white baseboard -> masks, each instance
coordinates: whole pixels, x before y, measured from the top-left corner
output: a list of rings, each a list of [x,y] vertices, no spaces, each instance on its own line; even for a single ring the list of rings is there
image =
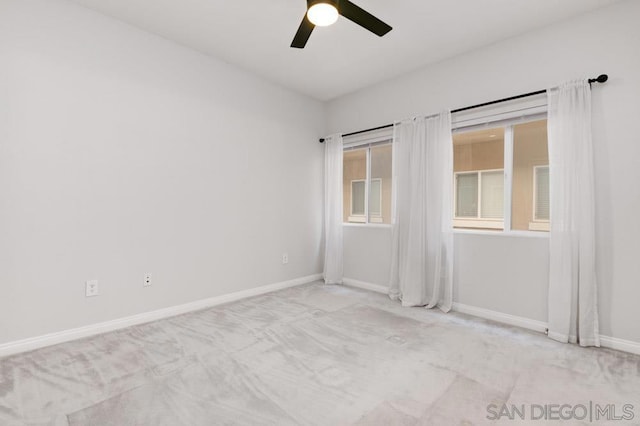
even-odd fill
[[[316,274],[291,280],[267,285],[183,304],[127,317],[63,331],[7,343],[0,344],[0,357],[11,355],[95,335],[166,318],[186,313],[267,293],[304,284],[318,280],[322,278],[322,274]]]
[[[454,311],[482,318],[491,320],[505,324],[515,326],[543,333],[547,331],[547,323],[540,321],[512,315],[482,308],[476,307],[454,302],[452,308]]]
[[[547,332],[547,323],[545,322],[486,309],[454,302],[452,309],[455,311],[473,316],[491,320],[505,324],[519,327],[543,333]],[[640,355],[640,342],[631,341],[613,337],[601,335],[600,339],[602,347],[608,348],[634,354]],[[388,294],[388,287],[361,281],[349,278],[344,278],[342,282],[346,285],[376,292],[386,294]],[[575,343],[575,337],[569,338]]]
[[[506,324],[516,326],[543,333],[547,331],[547,323],[540,321],[512,315],[458,303],[453,303],[453,310],[459,312],[487,319]],[[624,352],[640,355],[640,342],[633,341],[602,335],[600,335],[600,341],[601,347],[617,350]],[[575,336],[569,336],[569,342],[574,344],[578,341]],[[550,335],[551,338],[556,337],[556,340],[563,340],[563,336],[556,336]]]
[[[638,342],[607,336],[600,335],[601,346],[604,347],[634,354],[640,355],[640,343]]]
[[[382,285],[374,284],[357,280],[348,278],[343,278],[343,284],[349,286],[363,289],[373,291],[378,293],[387,294],[389,290],[388,287]]]
[[[295,279],[262,286],[158,310],[91,325],[8,343],[0,344],[0,357],[7,356],[36,349],[124,328],[182,314],[271,292],[323,279],[321,273]],[[458,303],[453,303],[453,310],[459,312],[478,317],[539,332],[545,332],[547,327],[546,323],[539,321]],[[640,355],[640,342],[633,341],[602,335],[600,337],[602,347]],[[348,278],[343,278],[344,285],[355,287],[388,295],[388,287]]]

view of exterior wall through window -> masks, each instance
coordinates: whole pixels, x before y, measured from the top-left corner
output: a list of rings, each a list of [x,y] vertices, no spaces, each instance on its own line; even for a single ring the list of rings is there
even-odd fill
[[[466,228],[504,229],[504,128],[494,128],[470,132],[454,134],[453,140],[454,146],[454,226]]]
[[[536,230],[540,231],[549,230],[549,164],[547,140],[547,120],[540,120],[513,126],[513,179],[512,202],[512,230]]]
[[[349,223],[391,224],[392,162],[392,148],[390,142],[366,147],[345,150],[343,160],[343,222]]]
[[[538,120],[523,123],[465,132],[454,133],[454,227],[465,228],[503,230],[506,222],[507,229],[523,231],[549,231],[549,177],[547,135],[547,120]],[[506,192],[511,186],[511,194]],[[505,201],[511,204],[505,206]]]

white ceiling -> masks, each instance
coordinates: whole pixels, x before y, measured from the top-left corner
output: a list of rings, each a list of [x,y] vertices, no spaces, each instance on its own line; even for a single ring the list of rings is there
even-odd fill
[[[199,51],[216,57],[284,86],[320,100],[328,100],[473,49],[499,41],[619,1],[612,0],[353,0],[357,4],[391,25],[394,29],[381,39],[343,17],[333,26],[315,29],[305,49],[294,49],[289,46],[306,10],[306,0],[73,0],[78,3]]]

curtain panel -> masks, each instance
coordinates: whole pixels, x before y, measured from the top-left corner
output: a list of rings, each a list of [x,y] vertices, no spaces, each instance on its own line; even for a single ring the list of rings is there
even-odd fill
[[[343,279],[343,179],[343,139],[341,135],[333,135],[325,138],[324,181],[324,233],[325,251],[323,276],[326,284],[341,284]]]
[[[562,342],[577,342],[583,346],[600,346],[597,303],[594,176],[591,124],[591,91],[587,79],[564,83],[559,88],[548,89],[548,131],[550,174],[550,265],[548,307],[549,337]]]
[[[451,116],[449,112],[443,112],[435,116],[404,121],[394,125],[393,162],[394,195],[392,221],[392,261],[389,297],[401,300],[403,306],[425,306],[429,308],[438,307],[448,313],[452,305],[453,244],[452,221],[453,149],[451,129]]]

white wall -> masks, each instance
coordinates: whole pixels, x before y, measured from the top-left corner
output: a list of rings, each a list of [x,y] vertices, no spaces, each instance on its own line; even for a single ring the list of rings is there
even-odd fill
[[[634,182],[640,182],[640,142],[636,125],[640,112],[640,1],[630,0],[598,11],[469,53],[333,101],[327,107],[329,132],[347,132],[389,123],[394,120],[473,104],[545,88],[575,77],[594,77],[601,73],[609,73],[609,83],[593,86],[593,100],[597,213],[598,267],[601,331],[604,335],[640,342],[640,264],[638,260],[640,237],[637,214],[640,209],[640,192]],[[548,239],[538,238],[476,235],[459,233],[456,237],[455,300],[461,303],[543,321],[546,317]],[[369,248],[388,243],[390,230],[350,229],[345,230],[345,277],[380,284],[388,283],[389,251]]]
[[[324,127],[324,105],[261,80],[231,66],[66,1],[56,0],[0,0],[0,343],[76,327],[321,272],[322,186],[322,146],[316,142]],[[84,281],[99,279],[101,295],[92,299],[84,297]],[[151,288],[142,288],[143,273],[152,271],[154,283]],[[282,252],[289,252],[289,265],[281,265]]]

